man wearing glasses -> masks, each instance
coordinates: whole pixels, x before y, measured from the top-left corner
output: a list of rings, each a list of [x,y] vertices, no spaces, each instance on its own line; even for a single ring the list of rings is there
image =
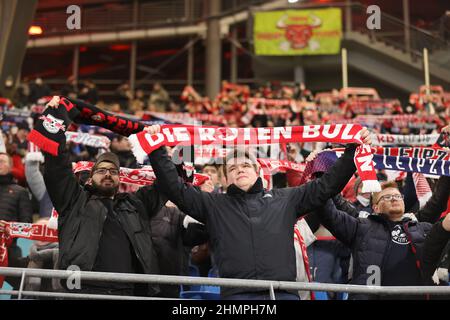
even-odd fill
[[[387,182],[382,184],[382,191],[372,195],[372,207],[375,213],[365,218],[356,218],[342,211],[338,210],[330,200],[320,209],[316,211],[323,225],[339,240],[351,249],[353,260],[353,275],[350,284],[365,285],[402,286],[417,286],[424,285],[422,265],[423,252],[425,239],[433,224],[426,222],[420,222],[421,218],[431,218],[418,212],[417,218],[412,214],[405,214],[405,208],[403,197],[395,182]],[[424,299],[424,296],[389,295],[377,297],[365,294],[350,294],[350,299]],[[437,189],[429,201],[436,209],[442,201],[444,210],[448,197],[448,186],[444,192]],[[437,220],[441,212],[437,210],[434,214]]]
[[[158,273],[157,261],[151,235],[150,220],[165,204],[167,200],[158,190],[156,186],[144,186],[134,193],[118,193],[119,183],[119,160],[116,154],[109,152],[100,155],[91,171],[90,176],[84,188],[80,186],[72,171],[72,165],[69,160],[68,152],[63,152],[57,156],[46,154],[44,180],[52,202],[59,214],[58,221],[59,251],[59,269],[66,269],[71,266],[75,266],[84,271],[112,272],[117,273]],[[159,290],[158,286],[136,285],[132,283],[121,283],[94,281],[85,281],[81,280],[81,288],[71,287],[63,280],[63,286],[75,293],[84,293],[122,295],[156,295]]]

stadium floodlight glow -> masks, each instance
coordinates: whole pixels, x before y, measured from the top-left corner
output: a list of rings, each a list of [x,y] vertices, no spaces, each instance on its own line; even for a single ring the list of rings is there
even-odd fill
[[[28,29],[28,34],[31,35],[39,35],[43,33],[43,31],[41,27],[39,26],[30,26],[29,31]]]
[[[288,3],[294,4],[292,3],[296,3],[300,0],[288,0]]]

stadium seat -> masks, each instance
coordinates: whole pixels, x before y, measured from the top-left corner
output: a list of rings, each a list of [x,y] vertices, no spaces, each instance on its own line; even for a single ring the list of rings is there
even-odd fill
[[[6,281],[5,283],[4,281],[3,286],[0,290],[0,300],[7,300],[11,299],[11,295],[7,294],[2,294],[2,290],[13,290],[13,289]]]
[[[329,300],[328,297],[328,295],[326,291],[314,291],[315,299],[316,300]]]
[[[17,244],[20,248],[22,252],[22,257],[26,257],[29,255],[30,251],[30,249],[34,241],[32,240],[22,238],[18,238],[17,240]]]
[[[185,299],[190,299],[213,300],[220,300],[220,286],[198,285],[191,285],[189,290],[184,290],[184,286],[181,284],[180,298]],[[199,271],[197,267],[193,265],[189,265],[189,276],[200,276]],[[218,270],[214,267],[208,271],[208,277],[214,278],[218,277]]]
[[[203,285],[205,286],[201,286],[201,291],[216,293],[220,295],[220,286],[213,286]],[[216,267],[212,267],[209,271],[208,273],[208,277],[213,278],[217,278],[218,276],[218,271]]]
[[[337,296],[338,300],[348,300],[348,293],[346,292],[339,292],[338,294],[337,292]]]
[[[180,298],[183,299],[188,299],[207,300],[220,300],[220,293],[205,291],[183,291],[185,292],[180,292]]]

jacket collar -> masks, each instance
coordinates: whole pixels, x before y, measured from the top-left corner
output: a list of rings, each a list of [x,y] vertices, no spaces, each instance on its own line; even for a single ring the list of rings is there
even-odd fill
[[[368,218],[373,220],[376,221],[386,224],[388,223],[389,219],[387,214],[378,214],[374,213],[370,215],[369,214]],[[405,223],[415,223],[418,222],[414,220],[409,217],[404,215],[400,221],[398,222]]]
[[[241,189],[234,184],[231,184],[227,189],[227,194],[231,195],[235,195],[254,194],[259,193],[263,191],[264,191],[262,180],[259,176],[254,185],[250,187],[248,191],[247,192]]]

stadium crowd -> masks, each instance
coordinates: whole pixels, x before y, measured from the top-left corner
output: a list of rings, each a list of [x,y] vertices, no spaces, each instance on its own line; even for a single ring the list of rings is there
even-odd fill
[[[186,86],[177,104],[160,83],[156,83],[147,97],[141,88],[132,93],[126,83],[118,88],[113,103],[104,103],[93,81],[85,81],[78,87],[71,81],[59,91],[52,91],[40,78],[31,84],[19,87],[15,102],[0,98],[1,141],[0,146],[0,231],[7,258],[0,261],[3,266],[65,269],[74,264],[86,271],[211,276],[230,278],[396,286],[448,285],[450,218],[450,168],[449,135],[450,101],[447,96],[434,93],[412,95],[407,105],[402,106],[398,100],[379,99],[356,88],[313,95],[304,85],[267,85],[253,89],[224,81],[219,95],[213,100],[203,97],[192,87]],[[61,108],[63,96],[72,101],[84,101],[114,115],[145,124],[147,133],[158,134],[164,124],[219,126],[234,128],[249,128],[326,125],[339,123],[364,125],[360,133],[363,144],[372,145],[377,178],[381,183],[381,192],[365,192],[354,163],[355,144],[340,145],[330,142],[302,142],[259,145],[244,152],[197,148],[183,148],[183,158],[189,153],[194,156],[177,165],[172,160],[181,150],[176,147],[161,147],[150,153],[143,166],[136,159],[130,138],[95,125],[75,122],[68,126],[57,155],[38,149],[28,138],[30,131],[43,121],[42,114],[45,110]],[[172,285],[148,285],[84,281],[76,292],[144,296],[175,297],[201,289]],[[29,252],[22,252],[15,239],[7,237],[13,222],[31,223],[50,226],[57,210],[58,241],[35,240]],[[219,291],[223,299],[267,299],[269,295],[256,289],[224,288]],[[276,291],[276,299],[342,299],[342,295],[332,293]],[[28,278],[24,288],[31,290],[71,291],[63,281]],[[437,162],[443,169],[436,174],[432,166],[408,170],[397,163],[404,157]],[[349,299],[426,299],[430,296],[383,296],[352,294]],[[372,265],[379,268],[381,277],[374,282],[370,272]],[[7,276],[4,281],[18,289],[20,279]],[[60,129],[55,121],[48,131]]]

